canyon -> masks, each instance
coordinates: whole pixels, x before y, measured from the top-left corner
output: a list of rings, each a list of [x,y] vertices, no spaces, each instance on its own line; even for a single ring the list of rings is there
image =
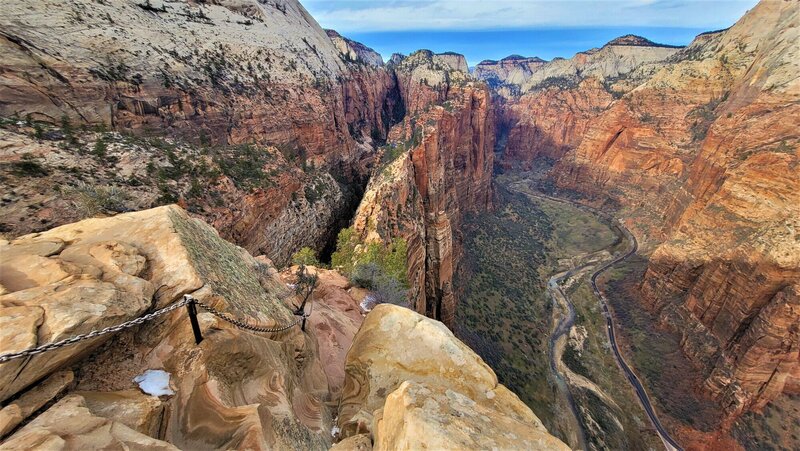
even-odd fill
[[[656,71],[649,62],[640,62],[623,81],[616,81],[627,58],[618,54],[619,65],[607,65],[608,71],[592,76],[567,91],[524,94],[519,102],[545,110],[526,134],[540,133],[554,144],[549,154],[517,144],[513,127],[508,138],[510,164],[520,154],[523,162],[543,156],[558,159],[551,173],[555,189],[583,193],[594,205],[611,205],[652,252],[641,288],[643,299],[660,316],[662,323],[683,332],[682,348],[706,373],[704,386],[732,416],[751,408],[758,408],[784,391],[795,392],[798,363],[798,324],[796,291],[799,278],[796,231],[798,216],[798,114],[797,29],[789,25],[799,20],[795,2],[762,2],[728,30],[700,36],[685,49],[654,49],[670,54]],[[548,118],[561,114],[568,107],[568,125],[555,128]],[[602,84],[610,85],[610,98],[597,94]],[[604,110],[599,116],[586,113],[599,106]]]
[[[0,19],[0,137],[2,265],[0,288],[4,341],[15,350],[111,325],[175,303],[187,292],[220,308],[279,325],[291,320],[292,254],[308,246],[326,263],[349,225],[357,253],[403,241],[409,309],[380,305],[368,314],[361,304],[368,295],[336,270],[315,269],[320,278],[307,335],[296,331],[268,338],[242,332],[203,312],[199,317],[210,337],[195,349],[185,318],[176,312],[141,331],[34,358],[24,365],[1,363],[5,419],[13,404],[57,376],[71,380],[49,397],[59,402],[22,426],[2,446],[32,446],[66,441],[71,448],[98,444],[88,428],[72,439],[61,417],[75,411],[97,428],[111,428],[106,442],[149,447],[299,448],[357,447],[509,447],[508,432],[543,450],[565,446],[507,386],[506,375],[493,370],[454,335],[467,267],[467,221],[507,205],[495,179],[502,174],[528,174],[538,190],[592,207],[620,219],[638,240],[646,265],[632,292],[660,328],[680,335],[680,349],[699,374],[697,396],[712,399],[721,413],[720,428],[727,432],[741,417],[800,391],[800,48],[800,5],[794,0],[762,1],[729,29],[700,34],[686,47],[666,46],[629,34],[567,59],[514,56],[478,63],[472,73],[463,55],[422,50],[384,60],[375,50],[319,25],[296,0],[192,2],[11,1]],[[166,400],[144,396],[129,383],[141,370],[158,367],[172,374],[176,396]],[[481,436],[461,436],[457,431],[471,426],[494,432]],[[74,299],[91,299],[84,312],[70,310]]]

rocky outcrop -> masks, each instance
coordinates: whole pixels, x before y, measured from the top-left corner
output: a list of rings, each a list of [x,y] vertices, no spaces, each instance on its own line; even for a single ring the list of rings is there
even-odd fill
[[[611,41],[601,48],[579,53],[569,59],[558,58],[549,62],[535,61],[533,67],[523,59],[500,60],[500,68],[513,67],[511,71],[497,69],[490,64],[484,78],[496,73],[502,83],[496,90],[503,98],[498,116],[499,139],[502,156],[500,163],[505,168],[519,167],[527,170],[543,161],[550,164],[578,146],[591,131],[590,124],[618,98],[635,87],[659,68],[663,61],[675,54],[680,48],[656,44],[638,36],[627,35]],[[621,118],[615,117],[613,123],[619,123]]]
[[[257,334],[237,328],[201,310],[199,318],[205,340],[196,345],[183,307],[134,328],[0,365],[3,400],[15,396],[16,413],[26,417],[65,388],[62,383],[29,386],[56,370],[75,368],[74,391],[10,436],[3,445],[12,449],[61,443],[73,448],[119,445],[149,448],[323,448],[329,446],[331,414],[325,404],[340,381],[323,369],[343,364],[343,357],[328,353],[321,359],[320,350],[331,351],[312,331],[341,324],[337,337],[345,347],[357,329],[361,314],[351,312],[357,303],[323,277],[315,301],[317,316],[304,334],[297,326],[280,334]],[[205,303],[251,323],[275,326],[295,321],[288,304],[297,303],[268,260],[252,258],[247,252],[221,239],[213,229],[173,205],[104,219],[91,219],[2,243],[3,264],[2,283],[5,293],[0,298],[4,352],[12,352],[124,322],[157,308],[171,306],[187,292]],[[162,397],[141,394],[133,379],[157,369],[168,377]]]
[[[0,437],[6,436],[26,419],[46,405],[50,401],[58,396],[70,386],[74,379],[74,375],[72,371],[66,370],[53,373],[37,384],[35,388],[29,390],[3,407],[0,411]]]
[[[70,395],[59,402],[0,445],[0,449],[8,450],[25,449],[93,449],[110,448],[160,450],[177,450],[180,449],[167,443],[138,432],[121,423],[96,414],[88,407],[85,399],[78,395]]]
[[[348,279],[336,271],[306,266],[306,270],[311,274],[317,275],[318,282],[310,300],[309,308],[314,314],[308,318],[307,328],[313,332],[317,342],[317,347],[320,356],[328,356],[321,362],[327,378],[329,389],[333,396],[337,396],[343,387],[345,374],[343,362],[363,319],[362,309],[360,305],[365,293],[359,293],[357,288],[352,287]],[[293,266],[281,272],[281,279],[290,284],[297,283],[297,266]]]
[[[334,30],[326,29],[325,32],[334,44],[338,51],[344,56],[347,61],[354,62],[360,62],[374,66],[383,66],[383,60],[381,55],[372,49],[358,42],[346,38],[342,36]]]
[[[512,97],[520,94],[519,87],[531,77],[534,72],[548,62],[538,57],[525,57],[518,55],[511,55],[498,61],[490,60],[484,60],[477,64],[475,68],[474,74],[477,79],[486,81],[496,92],[508,98]]]
[[[239,194],[232,210],[207,216],[228,237],[255,253],[265,253],[283,265],[299,243],[321,250],[330,240],[332,225],[350,217],[368,176],[367,163],[374,149],[373,140],[383,140],[390,125],[402,117],[393,73],[380,66],[380,56],[361,45],[336,35],[331,39],[296,0],[261,2],[253,0],[208,3],[149,1],[97,5],[89,0],[69,4],[8,2],[0,23],[0,48],[5,57],[0,65],[0,116],[59,125],[105,127],[141,136],[166,136],[207,148],[251,143],[276,146],[298,168],[314,167],[322,178],[335,178],[346,186],[347,195],[342,198],[339,186],[331,190],[335,201],[327,203],[329,217],[321,218],[293,200],[318,186],[296,178],[265,195],[261,192]],[[298,231],[282,244],[270,245],[266,229]],[[211,208],[220,204],[219,199],[206,201],[201,207]],[[10,228],[14,235],[27,231]],[[62,223],[81,218],[69,217]],[[138,180],[145,175],[133,173]]]
[[[420,51],[403,60],[396,68],[400,88],[409,116],[391,130],[388,143],[384,150],[384,163],[370,183],[354,220],[354,226],[365,241],[387,241],[394,237],[404,237],[408,244],[408,279],[412,285],[411,305],[414,310],[451,325],[457,304],[452,287],[452,277],[461,253],[460,223],[465,212],[484,210],[492,205],[491,176],[493,163],[494,129],[490,93],[484,86],[468,79],[466,73],[442,68],[430,52]]]
[[[344,438],[371,431],[375,449],[463,449],[523,447],[527,449],[569,449],[562,442],[550,435],[527,406],[505,387],[497,382],[495,374],[477,355],[461,342],[442,324],[400,307],[383,304],[376,307],[366,318],[347,356],[345,387],[340,405],[339,423]]]
[[[444,53],[433,54],[433,60],[435,64],[441,64],[445,66],[450,70],[456,71],[464,73],[469,73],[469,69],[465,56],[454,52],[444,52]]]
[[[641,37],[633,35],[626,35],[610,41],[601,48],[596,48],[581,52],[568,59],[558,58],[548,61],[535,57],[509,56],[498,61],[488,60],[483,61],[476,66],[475,73],[476,77],[486,81],[502,96],[508,99],[513,99],[532,91],[544,90],[555,87],[565,91],[575,90],[581,81],[592,78],[612,86],[619,78],[634,78],[640,81],[649,74],[656,70],[659,64],[679,51],[681,47],[658,44]]]
[[[331,446],[332,414],[328,407],[338,402],[342,441],[336,449],[473,448],[524,446],[528,449],[568,449],[561,441],[550,435],[530,409],[500,383],[489,367],[442,324],[402,307],[380,304],[363,319],[358,293],[338,272],[308,267],[319,279],[305,310],[311,314],[302,331],[298,325],[279,333],[255,333],[237,327],[201,309],[198,318],[204,341],[196,344],[183,306],[120,332],[0,365],[4,399],[14,399],[0,411],[0,434],[6,435],[0,449],[54,448],[87,449],[114,447],[145,449],[324,449]],[[11,352],[128,319],[148,311],[173,305],[186,294],[244,321],[272,326],[292,322],[297,267],[288,269],[280,276],[266,257],[253,258],[242,249],[222,240],[211,227],[191,217],[174,205],[107,218],[87,220],[2,243],[1,251],[16,266],[2,269],[2,329]],[[81,285],[80,302],[60,302]],[[132,300],[135,314],[121,308]]]

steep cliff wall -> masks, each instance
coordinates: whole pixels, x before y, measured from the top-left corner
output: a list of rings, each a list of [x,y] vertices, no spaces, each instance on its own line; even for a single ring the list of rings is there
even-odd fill
[[[205,215],[229,238],[257,253],[266,253],[283,265],[299,244],[321,249],[330,241],[330,228],[352,213],[368,176],[367,163],[373,152],[373,141],[385,139],[389,125],[403,115],[393,74],[382,66],[379,56],[365,47],[336,35],[328,36],[296,0],[261,2],[253,0],[206,3],[161,1],[100,3],[82,0],[75,2],[6,2],[0,25],[0,50],[4,56],[0,76],[0,116],[27,121],[29,127],[39,121],[57,125],[68,124],[73,129],[101,126],[141,137],[161,136],[206,147],[224,147],[246,143],[277,146],[292,166],[321,170],[320,179],[334,177],[342,186],[331,185],[328,218],[293,201],[317,185],[307,185],[308,178],[275,178],[276,189],[235,192],[242,200],[228,204],[230,211]],[[6,232],[23,233],[34,227],[8,222]],[[291,230],[294,235],[274,241],[273,230]],[[21,157],[21,149],[6,148],[10,162]],[[86,151],[86,143],[79,136],[73,147]],[[202,209],[214,210],[214,202],[207,202]],[[50,175],[60,171],[50,167]],[[134,176],[145,179],[139,171]]]
[[[398,235],[408,240],[408,278],[412,285],[412,307],[419,312],[451,325],[456,303],[452,289],[452,277],[461,253],[460,221],[464,212],[486,209],[492,204],[491,177],[493,163],[494,127],[490,95],[485,85],[470,80],[467,74],[440,63],[430,52],[420,51],[408,57],[395,67],[400,88],[408,114],[404,121],[392,128],[384,154],[383,166],[369,185],[355,218],[354,226],[366,240],[387,240]]]
[[[670,53],[660,65],[630,57],[639,47],[616,42],[612,60],[597,59],[604,49],[587,53],[594,69],[607,68],[611,71],[594,83],[591,69],[576,87],[566,78],[559,90],[537,89],[504,106],[510,128],[504,158],[505,164],[527,167],[540,156],[558,159],[550,174],[556,188],[581,193],[587,200],[615,207],[652,256],[641,289],[645,301],[660,314],[663,322],[683,332],[683,350],[705,371],[705,387],[734,416],[748,409],[758,408],[795,384],[799,356],[796,287],[800,274],[797,227],[800,181],[797,176],[799,139],[795,125],[800,117],[797,40],[798,2],[762,2],[728,30],[701,35],[688,48],[646,51]]]
[[[482,78],[497,79],[501,82],[497,91],[503,98],[498,121],[502,154],[499,162],[504,168],[519,167],[530,170],[541,158],[556,160],[578,146],[589,131],[590,124],[618,98],[635,87],[654,72],[661,62],[677,52],[678,48],[656,44],[639,37],[628,35],[611,41],[601,48],[579,53],[569,59],[557,58],[549,62],[539,60],[531,63],[526,59],[503,59],[496,65],[487,64],[481,70]]]
[[[587,130],[590,120],[596,117],[597,113],[607,108],[613,101],[613,97],[598,80],[591,78],[581,82],[575,89],[565,90],[555,87],[546,88],[540,91],[523,95],[518,98],[505,100],[498,116],[498,126],[503,144],[499,164],[505,168],[519,167],[525,169],[531,169],[543,159],[558,160],[582,140]]]

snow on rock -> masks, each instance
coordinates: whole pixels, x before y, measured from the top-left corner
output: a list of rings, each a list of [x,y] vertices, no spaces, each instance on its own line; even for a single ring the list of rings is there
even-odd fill
[[[147,370],[142,374],[135,377],[133,381],[137,383],[142,391],[147,394],[154,396],[170,396],[176,394],[170,387],[170,373],[162,370]]]

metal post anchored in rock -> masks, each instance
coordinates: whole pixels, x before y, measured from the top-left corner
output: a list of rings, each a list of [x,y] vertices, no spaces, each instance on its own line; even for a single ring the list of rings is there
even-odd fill
[[[186,304],[188,312],[196,343],[196,344],[200,344],[203,339],[198,321],[197,316],[196,300],[191,297],[187,297],[187,304]]]

